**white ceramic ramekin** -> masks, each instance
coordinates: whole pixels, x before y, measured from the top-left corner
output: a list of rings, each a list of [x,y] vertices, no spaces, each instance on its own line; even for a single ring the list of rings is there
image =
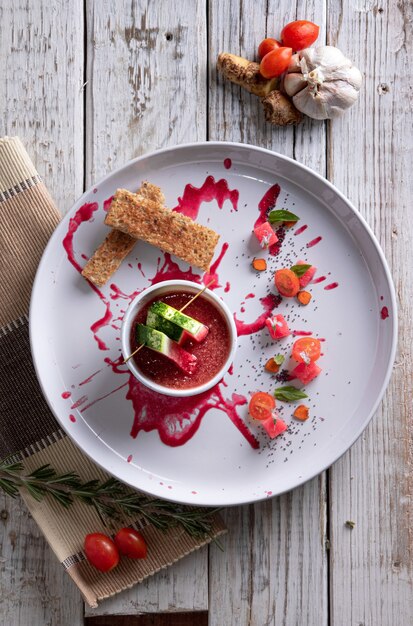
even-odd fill
[[[220,311],[227,323],[229,329],[230,345],[228,357],[222,367],[213,378],[202,385],[185,389],[175,389],[161,385],[146,377],[136,365],[133,358],[127,360],[127,365],[134,376],[147,387],[159,393],[175,397],[186,397],[196,395],[207,391],[220,381],[228,370],[234,358],[237,344],[237,332],[232,313],[224,302],[212,290],[206,289],[201,295],[212,303]],[[182,291],[197,293],[203,287],[195,282],[184,280],[168,280],[154,285],[141,292],[131,303],[125,313],[122,324],[121,335],[122,354],[125,359],[130,355],[132,349],[130,341],[132,325],[137,313],[147,302],[156,298],[162,299],[163,294]]]

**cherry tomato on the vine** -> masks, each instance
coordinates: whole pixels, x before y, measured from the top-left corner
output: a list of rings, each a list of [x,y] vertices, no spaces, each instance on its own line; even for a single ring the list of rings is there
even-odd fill
[[[94,533],[86,535],[84,543],[84,551],[87,558],[90,563],[99,570],[106,573],[116,567],[119,561],[119,552],[114,542],[107,536],[101,533]]]
[[[295,51],[301,50],[311,46],[316,40],[319,34],[319,26],[307,20],[299,20],[287,24],[283,29],[281,33],[282,45],[290,47]]]
[[[321,345],[320,341],[316,338],[312,337],[302,337],[296,341],[293,345],[292,350],[292,356],[296,361],[301,362],[308,364],[315,361],[320,357],[321,351]]]
[[[275,398],[269,394],[265,392],[257,392],[253,394],[249,403],[249,412],[251,416],[255,419],[260,420],[264,420],[270,418],[275,407]]]
[[[261,61],[260,66],[260,72],[262,76],[268,79],[273,78],[282,74],[286,71],[290,62],[292,55],[292,49],[289,47],[279,47],[266,54]]]
[[[133,559],[142,559],[147,557],[147,546],[144,538],[141,533],[131,528],[126,527],[119,530],[115,536],[114,541],[121,554]]]
[[[258,55],[260,59],[261,59],[267,54],[273,50],[278,48],[282,46],[280,42],[275,39],[271,38],[265,38],[260,44],[258,48]]]

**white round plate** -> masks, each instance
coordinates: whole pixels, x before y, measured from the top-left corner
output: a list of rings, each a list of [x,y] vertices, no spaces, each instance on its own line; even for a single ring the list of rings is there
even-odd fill
[[[328,467],[353,444],[372,418],[389,380],[395,353],[397,326],[395,294],[386,261],[369,227],[354,208],[330,183],[297,162],[278,154],[248,145],[212,142],[174,147],[139,158],[106,177],[83,195],[59,225],[46,248],[36,276],[30,310],[30,332],[33,357],[43,392],[54,414],[69,436],[97,463],[124,482],[151,494],[187,504],[226,505],[255,501],[290,490]],[[136,293],[160,279],[191,278],[201,282],[202,272],[140,241],[105,287],[95,291],[78,273],[109,231],[103,222],[109,199],[118,187],[136,190],[144,179],[159,185],[165,193],[167,206],[190,208],[192,216],[221,234],[216,253],[219,293],[235,314],[241,332],[234,366],[214,390],[185,404],[179,399],[158,396],[139,385],[126,367],[115,365],[120,355],[120,327],[123,312]],[[288,423],[288,431],[273,440],[268,439],[259,423],[249,419],[247,405],[251,393],[258,390],[271,391],[281,384],[263,369],[268,358],[280,352],[288,358],[295,337],[272,342],[266,329],[243,335],[262,325],[276,293],[272,277],[276,268],[292,266],[299,259],[317,266],[314,284],[308,286],[314,297],[306,308],[285,297],[275,311],[284,314],[292,330],[309,332],[324,340],[320,376],[306,387],[311,418],[302,423],[291,417],[295,406],[279,403],[281,417]],[[301,217],[296,226],[287,230],[278,255],[263,254],[251,232],[259,213],[259,202],[276,184],[280,187],[275,209],[287,209]],[[255,272],[250,265],[255,255],[268,258],[267,272]]]

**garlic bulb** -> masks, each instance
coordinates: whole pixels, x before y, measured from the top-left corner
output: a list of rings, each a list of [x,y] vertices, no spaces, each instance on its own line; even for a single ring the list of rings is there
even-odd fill
[[[307,116],[317,119],[329,119],[339,116],[343,111],[351,106],[357,99],[362,80],[361,72],[343,54],[338,48],[331,46],[322,46],[315,48],[306,48],[293,56],[284,79],[284,90],[291,97],[296,108]]]

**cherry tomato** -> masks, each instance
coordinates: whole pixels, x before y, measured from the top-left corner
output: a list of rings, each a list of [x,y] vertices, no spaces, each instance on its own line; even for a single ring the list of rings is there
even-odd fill
[[[289,47],[279,47],[266,54],[261,61],[260,66],[260,74],[267,79],[282,75],[286,71],[290,62],[292,55],[292,49]]]
[[[319,340],[313,337],[302,337],[296,341],[293,345],[292,350],[292,357],[300,363],[308,364],[315,361],[320,357],[321,351],[321,344]]]
[[[260,44],[258,48],[258,55],[261,60],[266,54],[267,54],[273,50],[279,48],[282,44],[275,39],[271,38],[265,38]]]
[[[287,24],[282,31],[281,36],[284,47],[285,46],[291,47],[295,51],[299,51],[312,45],[316,40],[319,34],[319,26],[309,21],[303,20],[299,20]]]
[[[295,273],[291,269],[285,268],[275,271],[274,280],[277,289],[282,296],[287,297],[293,297],[297,294],[300,289],[300,284],[299,279]]]
[[[86,535],[84,543],[84,551],[88,560],[94,567],[103,572],[107,572],[116,567],[119,561],[119,552],[114,542],[107,536],[101,533],[94,533]]]
[[[115,543],[121,554],[133,559],[142,559],[147,557],[147,546],[144,538],[141,533],[131,528],[125,527],[118,531],[114,538]]]
[[[260,420],[266,420],[272,416],[272,412],[275,407],[275,398],[269,394],[265,392],[256,392],[251,398],[249,405],[249,412],[251,416],[255,419]]]

